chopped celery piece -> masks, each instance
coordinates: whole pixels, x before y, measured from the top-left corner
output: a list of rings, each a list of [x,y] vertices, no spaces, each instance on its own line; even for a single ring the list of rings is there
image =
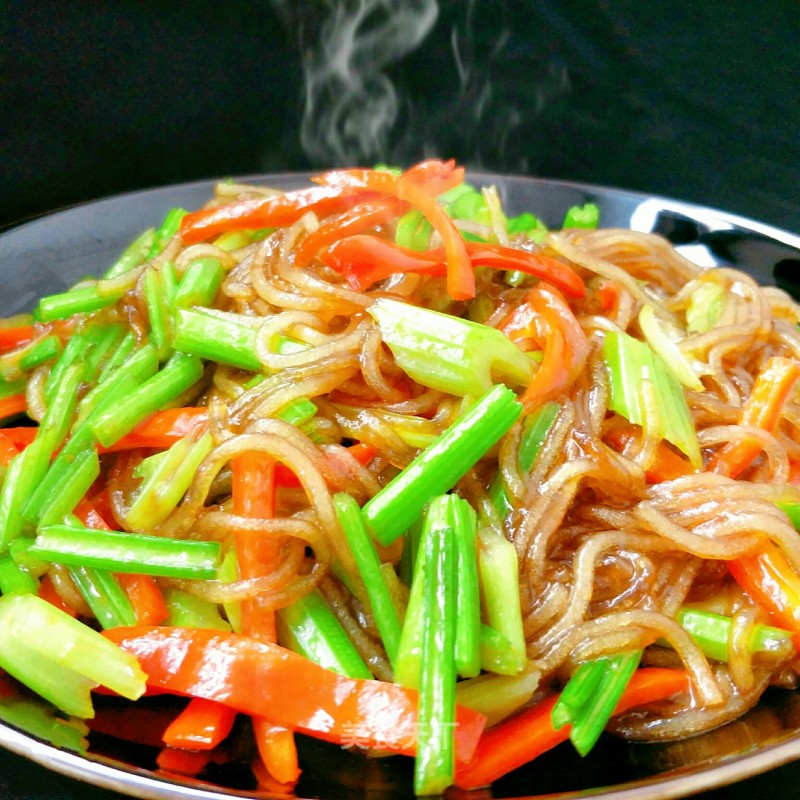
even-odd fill
[[[236,581],[240,578],[235,548],[232,545],[225,553],[218,568],[217,575],[217,579],[223,583],[231,583]],[[242,633],[242,623],[241,603],[237,601],[230,601],[222,604],[227,619],[232,629],[236,633]]]
[[[470,221],[485,225],[490,224],[490,217],[484,195],[467,184],[463,184],[441,196],[440,200],[449,214],[452,218]]]
[[[412,209],[404,214],[397,223],[395,238],[397,244],[412,250],[423,251],[428,249],[433,228],[430,222],[418,211]]]
[[[231,231],[221,234],[213,243],[215,246],[227,252],[232,252],[251,244],[252,231],[242,230],[244,231]]]
[[[508,641],[509,647],[505,659],[494,667],[495,673],[503,670],[502,674],[516,674],[525,667],[526,653],[519,594],[518,559],[515,547],[511,542],[487,528],[478,527],[478,567],[486,622]]]
[[[231,625],[223,619],[219,612],[219,605],[173,588],[165,588],[164,593],[164,599],[169,615],[163,624],[170,626],[181,627],[214,629],[226,631],[231,631]]]
[[[436,497],[429,506],[421,546],[425,552],[425,569],[423,573],[423,623],[420,661],[417,748],[414,769],[414,788],[417,795],[439,794],[453,783],[455,764],[454,744],[456,671],[455,650],[457,619],[456,583],[458,579],[458,556],[449,518],[451,496]]]
[[[690,296],[689,305],[685,313],[688,333],[704,333],[714,328],[721,316],[725,292],[723,286],[709,281],[702,283]]]
[[[391,543],[414,523],[430,499],[451,489],[509,429],[520,415],[522,409],[512,391],[499,384],[489,391],[400,473],[364,505],[363,513],[375,536],[383,544]]]
[[[279,644],[303,655],[323,667],[352,678],[371,678],[371,673],[319,591],[315,590],[276,612],[276,621]]]
[[[580,206],[576,205],[569,208],[565,215],[562,228],[579,228],[592,229],[597,228],[599,221],[599,207],[594,203],[586,203]]]
[[[21,534],[25,526],[23,510],[26,501],[40,484],[47,471],[51,451],[45,445],[43,440],[37,439],[23,451],[13,458],[9,464],[0,494],[0,553],[5,552],[11,542]]]
[[[105,446],[110,446],[132,430],[142,420],[176,398],[195,384],[202,377],[203,367],[198,359],[184,353],[175,353],[161,371],[157,373],[135,389],[111,408],[99,411],[88,423],[90,429],[100,443]]]
[[[193,442],[187,438],[180,439],[165,452],[157,454],[157,464],[148,474],[129,509],[126,520],[129,527],[135,530],[150,529],[163,522],[175,508],[189,487],[200,464],[213,448],[213,439],[210,433],[205,433],[198,441]]]
[[[9,553],[0,558],[0,594],[7,595],[15,593],[36,593],[39,585],[37,580],[25,569],[18,564]]]
[[[460,681],[456,687],[456,704],[466,707],[483,714],[487,717],[487,727],[491,727],[516,711],[530,701],[540,682],[541,674],[538,669],[530,667],[514,676],[484,674],[468,680]]]
[[[180,282],[174,300],[176,307],[187,308],[194,306],[207,306],[212,305],[222,283],[225,273],[223,266],[219,259],[211,257],[207,257],[196,260],[189,265]]]
[[[123,340],[126,330],[120,325],[92,325],[86,333],[91,346],[83,359],[85,367],[82,380],[89,383],[95,382],[104,366]]]
[[[29,370],[55,357],[60,353],[62,349],[60,339],[54,335],[50,335],[37,340],[28,347],[18,362],[19,366],[22,370]]]
[[[660,436],[673,444],[687,456],[694,467],[702,468],[702,461],[695,426],[681,386],[659,356],[650,349],[647,344],[621,332],[610,331],[605,334],[603,353],[608,370],[610,391],[609,408],[635,424],[654,427]],[[652,419],[647,419],[642,387],[643,381],[649,381],[653,389],[655,406],[660,412],[655,426]]]
[[[362,579],[377,628],[383,642],[389,661],[393,666],[396,662],[401,629],[388,589],[382,575],[380,560],[369,532],[364,522],[359,506],[353,497],[345,493],[337,493],[333,499],[337,517]]]
[[[171,334],[171,315],[163,276],[161,271],[151,267],[146,270],[144,277],[144,292],[150,327],[149,341],[158,351],[160,360],[164,360],[169,355]]]
[[[309,398],[303,397],[294,399],[278,412],[276,416],[288,423],[296,426],[300,426],[312,419],[316,415],[318,408]]]
[[[518,654],[512,646],[508,638],[492,627],[482,623],[480,627],[480,662],[482,670],[500,675],[513,676],[519,673],[520,667],[520,659]]]
[[[155,237],[155,233],[154,229],[150,228],[146,230],[129,245],[119,258],[107,271],[104,276],[105,280],[117,277],[140,265],[144,261],[152,246]]]
[[[506,228],[509,236],[523,234],[535,241],[548,232],[547,228],[539,219],[529,212],[525,212],[517,216],[506,219]]]
[[[33,537],[24,536],[16,538],[9,546],[9,554],[18,566],[35,578],[40,578],[51,569],[52,565],[48,562],[46,562],[29,555],[28,551],[35,541]]]
[[[515,386],[527,386],[533,376],[534,368],[530,358],[498,330],[464,319],[410,305],[402,302],[380,298],[368,310],[379,326],[383,340],[393,352],[398,366],[417,382],[429,387],[460,396],[480,396],[496,382],[506,382]]]
[[[28,552],[37,558],[67,565],[89,566],[121,572],[138,573],[165,577],[207,579],[215,577],[220,557],[220,544],[216,542],[174,539],[157,536],[90,529],[72,525],[52,525],[40,527],[34,544]]]
[[[399,167],[387,164],[382,162],[379,162],[374,165],[374,170],[381,172],[385,172],[397,177],[402,175],[403,170]]]
[[[34,314],[36,321],[44,323],[67,318],[80,313],[88,313],[102,309],[113,304],[122,296],[122,292],[101,296],[98,291],[96,283],[86,285],[64,292],[44,297],[40,299]]]
[[[675,616],[679,623],[688,631],[692,638],[706,656],[717,661],[727,662],[729,654],[729,644],[734,623],[733,619],[723,615],[686,607],[682,607]],[[754,624],[752,628],[749,643],[751,654],[768,653],[784,655],[792,650],[792,634],[788,631],[761,624]]]
[[[87,753],[89,727],[82,721],[75,718],[63,719],[53,708],[33,699],[18,697],[2,697],[0,701],[0,720],[60,749],[72,751],[83,755]]]
[[[776,504],[789,518],[795,529],[800,530],[800,503],[792,503],[780,502]]]
[[[480,594],[476,547],[476,513],[468,502],[454,495],[449,495],[448,511],[451,517],[452,532],[456,540],[458,580],[455,656],[456,669],[459,676],[469,678],[477,676],[481,670],[481,639]]]
[[[88,448],[80,453],[72,463],[71,470],[63,481],[59,485],[59,491],[49,495],[41,506],[29,509],[27,505],[23,513],[32,515],[32,522],[36,524],[48,524],[61,522],[65,516],[72,512],[100,474],[100,466],[99,457],[94,448]]]
[[[69,574],[81,595],[88,605],[100,625],[104,629],[123,626],[133,626],[137,624],[137,616],[129,598],[113,574],[106,570],[80,566],[68,567]]]
[[[178,233],[181,221],[187,212],[181,208],[173,208],[168,212],[159,228],[155,232],[152,244],[148,252],[145,260],[151,260],[160,254],[163,250],[168,241]]]
[[[134,657],[126,653],[100,634],[32,593],[0,597],[0,667],[66,713],[81,717],[93,716],[90,689],[102,685],[129,699],[136,699],[144,693],[146,677]]]
[[[694,391],[703,391],[704,387],[697,374],[697,368],[702,369],[703,365],[695,359],[691,359],[684,355],[677,343],[677,330],[674,338],[670,335],[672,326],[657,319],[654,307],[646,303],[640,311],[638,318],[639,324],[645,339],[651,348],[663,361],[683,386]]]
[[[200,309],[180,309],[175,310],[173,347],[181,351],[250,371],[261,371],[261,365],[256,352],[257,330],[234,314],[213,314]]]

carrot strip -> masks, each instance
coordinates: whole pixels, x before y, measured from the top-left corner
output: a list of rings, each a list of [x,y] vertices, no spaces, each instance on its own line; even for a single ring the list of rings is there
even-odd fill
[[[769,432],[774,432],[780,420],[784,405],[792,393],[800,376],[800,363],[793,359],[781,357],[771,357],[766,366],[757,376],[750,394],[740,411],[739,424],[763,429]],[[738,441],[727,443],[711,460],[707,470],[735,478],[749,467],[762,450],[761,442],[752,437],[745,437]]]
[[[653,484],[671,480],[691,474],[695,471],[690,462],[681,456],[662,440],[657,446],[654,460],[646,469],[646,479],[649,484]],[[605,442],[618,452],[622,452],[628,444],[641,439],[641,429],[637,425],[612,428],[604,437]]]
[[[10,462],[19,452],[19,450],[10,438],[4,435],[4,433],[0,431],[0,466],[7,467]]]
[[[2,419],[18,415],[27,411],[27,400],[25,394],[9,395],[4,398],[0,399],[0,419]]]
[[[208,424],[208,409],[201,407],[183,407],[157,412],[142,422],[131,432],[109,447],[99,449],[103,453],[139,448],[147,448],[166,449],[179,440],[188,436],[199,436],[206,431]]]
[[[781,550],[769,541],[765,541],[762,551],[756,554],[728,561],[728,568],[734,578],[744,591],[763,608],[768,611],[775,625],[792,631],[795,647],[800,652],[800,579]]]
[[[455,785],[462,789],[474,789],[489,785],[499,778],[525,764],[569,738],[570,726],[566,725],[557,730],[552,726],[551,713],[560,695],[554,695],[483,733],[470,764],[457,769]],[[614,715],[644,704],[665,699],[690,689],[689,674],[681,670],[654,668],[643,668],[635,672],[614,711]]]
[[[9,440],[18,450],[22,450],[33,442],[37,434],[38,428],[34,426],[19,426],[17,427],[10,427],[2,429],[3,436]]]
[[[195,777],[206,767],[211,760],[209,752],[201,752],[165,747],[156,758],[156,764],[161,771],[189,777]]]
[[[278,462],[275,466],[275,483],[276,487],[287,488],[301,488],[301,483],[289,467]],[[377,449],[372,446],[365,443],[357,443],[348,448],[348,452],[356,458],[363,466],[367,466],[377,454]]]
[[[273,724],[263,717],[253,717],[252,721],[255,738],[260,757],[269,774],[279,783],[285,785],[293,785],[298,781],[301,771],[299,767],[297,751],[293,730]]]
[[[223,704],[201,698],[193,698],[163,733],[163,741],[169,747],[191,750],[210,750],[220,744],[230,733],[236,718],[236,712]]]
[[[0,351],[5,352],[9,351],[28,343],[34,338],[34,327],[30,325],[6,328],[0,328]]]

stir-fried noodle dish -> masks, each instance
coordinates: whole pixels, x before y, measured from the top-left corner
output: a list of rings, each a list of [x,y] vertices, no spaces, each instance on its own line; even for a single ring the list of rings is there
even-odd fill
[[[112,734],[154,747],[156,768],[165,774],[202,778],[209,764],[235,756],[251,765],[255,787],[291,792],[304,767],[295,750],[298,735],[316,737],[371,756],[413,757],[414,790],[420,795],[484,787],[567,739],[583,755],[608,733],[639,741],[680,739],[710,730],[744,714],[769,686],[795,686],[800,624],[800,496],[800,307],[786,294],[731,268],[698,268],[657,235],[599,228],[596,206],[569,208],[560,230],[548,230],[531,212],[509,217],[495,188],[474,189],[453,162],[427,161],[402,171],[386,167],[329,171],[293,193],[226,182],[200,211],[171,210],[159,227],[141,233],[104,275],[40,300],[33,314],[8,319],[0,329],[0,657],[3,719],[27,729],[44,713],[36,734],[83,752],[89,736]]]

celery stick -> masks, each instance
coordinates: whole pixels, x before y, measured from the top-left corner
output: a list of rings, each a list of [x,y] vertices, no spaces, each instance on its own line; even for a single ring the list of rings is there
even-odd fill
[[[15,593],[36,593],[39,585],[37,580],[26,570],[18,565],[9,553],[0,558],[0,594],[7,595]]]
[[[51,494],[39,508],[31,507],[30,512],[32,516],[31,520],[35,525],[56,523],[61,522],[67,514],[72,512],[100,474],[100,466],[98,454],[92,447],[81,452],[72,464],[72,468],[65,481],[59,483],[59,492]],[[30,513],[27,505],[23,513]]]
[[[146,677],[135,659],[98,633],[32,593],[0,597],[0,667],[68,714],[83,717],[92,717],[90,689],[100,684],[130,699],[136,699],[144,693]]]
[[[150,326],[150,342],[157,350],[159,354],[159,359],[163,361],[170,354],[171,326],[171,316],[162,275],[160,270],[151,267],[146,270],[144,278],[144,292]]]
[[[168,241],[177,234],[180,228],[180,222],[187,211],[181,208],[173,208],[166,215],[161,225],[155,232],[151,246],[146,256],[145,260],[149,261],[159,255],[163,250]]]
[[[164,592],[164,599],[169,615],[163,624],[170,626],[180,627],[213,629],[227,631],[231,631],[231,625],[222,618],[217,604],[172,588],[166,588]]]
[[[446,508],[447,497],[439,497],[432,501],[428,514],[431,521],[426,531],[423,543],[426,565],[423,594],[424,618],[420,670],[418,731],[414,775],[414,788],[417,795],[439,794],[453,783],[455,768],[455,754],[454,749],[456,668],[455,664],[456,610],[456,583],[458,576],[458,558],[455,541],[445,519],[439,519],[439,515],[448,516]]]
[[[19,368],[23,370],[29,370],[55,357],[60,353],[62,348],[60,340],[57,336],[51,335],[39,339],[31,344],[20,358],[18,364]]]
[[[450,490],[455,484],[508,430],[520,415],[521,408],[512,391],[499,384],[489,391],[397,476],[363,506],[363,513],[375,536],[382,544],[389,544],[412,525],[432,497]]]
[[[456,686],[456,698],[457,704],[471,709],[487,716],[487,728],[496,724],[519,709],[530,701],[539,684],[541,675],[540,670],[529,668],[514,676],[484,674],[468,680],[460,681]]]
[[[279,644],[303,655],[323,667],[352,678],[371,678],[371,672],[359,654],[318,590],[314,590],[290,605],[279,609],[276,614],[276,621]]]
[[[53,708],[33,699],[18,697],[6,697],[0,700],[0,720],[62,750],[69,750],[83,755],[87,754],[89,728],[83,721],[74,718],[64,719]]]
[[[81,313],[90,313],[112,305],[122,296],[121,292],[106,296],[101,296],[98,292],[96,283],[69,290],[69,291],[44,297],[40,299],[34,314],[35,319],[39,322],[45,323],[66,318]]]
[[[381,297],[368,310],[380,328],[383,340],[390,348],[399,367],[417,382],[429,387],[460,396],[480,396],[490,389],[494,382],[505,382],[517,386],[527,386],[535,371],[530,358],[498,330],[464,319]]]
[[[79,566],[68,567],[70,576],[100,625],[104,629],[123,626],[133,626],[137,624],[137,617],[129,598],[112,573],[106,570]]]
[[[586,203],[580,206],[576,205],[571,207],[566,212],[562,227],[565,228],[579,228],[592,229],[597,228],[599,221],[599,207],[594,203]]]
[[[149,228],[137,237],[123,252],[118,259],[106,272],[104,276],[105,279],[110,279],[123,274],[140,265],[144,260],[152,246],[155,235],[154,229]]]
[[[401,630],[399,621],[381,571],[381,566],[375,546],[365,525],[357,503],[349,494],[339,493],[333,497],[337,517],[361,575],[374,618],[391,665],[396,663]]]
[[[195,261],[190,264],[183,276],[174,299],[175,306],[183,308],[189,308],[195,306],[209,306],[213,304],[226,272],[218,258],[206,257]]]
[[[457,620],[455,648],[455,661],[458,675],[465,678],[476,677],[481,671],[481,639],[480,594],[476,547],[476,517],[475,512],[468,502],[453,495],[448,495],[453,534],[456,540],[458,571]]]
[[[237,320],[235,314],[219,315],[210,313],[201,309],[179,309],[175,311],[173,345],[177,350],[246,370],[261,371],[261,364],[256,353],[257,330],[246,322]]]

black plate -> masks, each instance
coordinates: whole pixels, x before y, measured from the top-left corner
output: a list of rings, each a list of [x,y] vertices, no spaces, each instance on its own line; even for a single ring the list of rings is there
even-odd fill
[[[800,692],[769,693],[752,713],[716,732],[674,745],[630,745],[606,736],[588,758],[580,760],[568,746],[559,747],[497,783],[491,792],[494,797],[528,797],[557,794],[563,798],[591,795],[605,798],[651,800],[683,796],[751,776],[800,757]],[[763,283],[777,283],[792,291],[800,287],[800,236],[722,212],[680,202],[609,188],[536,179],[471,173],[473,183],[497,185],[508,212],[533,211],[549,226],[558,227],[568,206],[589,201],[599,204],[602,226],[661,232],[689,259],[707,266],[725,264],[746,270]],[[124,195],[68,209],[20,226],[0,235],[0,272],[4,290],[0,299],[0,316],[30,310],[38,296],[62,290],[83,276],[101,274],[140,230],[157,223],[171,207],[197,208],[211,195],[213,183],[199,182]],[[57,749],[0,722],[0,745],[59,773],[102,787],[140,797],[207,800],[249,795],[245,770],[219,771],[210,783],[171,780],[152,772],[155,751],[129,749],[103,737],[91,739],[91,754],[87,758]],[[404,759],[367,760],[305,739],[300,744],[307,757],[298,793],[299,797],[400,799],[411,795],[410,774]],[[36,769],[20,778],[19,765],[25,763],[3,754],[0,764],[17,770],[15,795],[30,782],[36,797],[52,797],[58,783],[58,796],[79,797],[75,785],[54,776],[50,786],[46,773]],[[286,174],[242,179],[291,190],[307,184],[306,175]],[[104,793],[81,788],[81,798],[102,797]],[[8,775],[0,784],[8,786]]]

